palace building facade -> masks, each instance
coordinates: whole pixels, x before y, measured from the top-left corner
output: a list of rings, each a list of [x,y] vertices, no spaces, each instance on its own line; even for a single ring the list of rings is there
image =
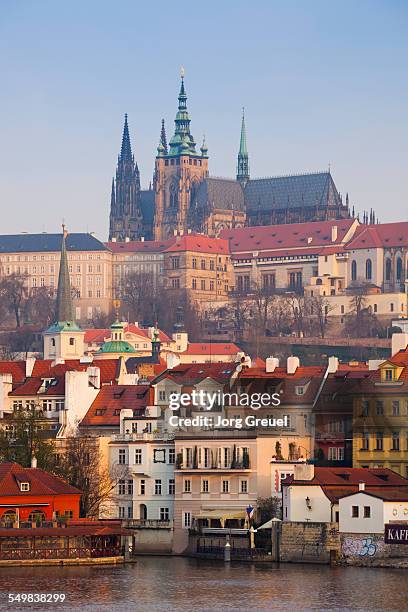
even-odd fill
[[[177,234],[196,232],[216,238],[223,229],[232,229],[248,226],[270,225],[342,219],[351,217],[348,194],[344,204],[329,170],[315,173],[257,179],[251,179],[244,112],[242,116],[240,143],[237,159],[237,173],[235,179],[210,177],[208,148],[204,140],[199,150],[191,132],[184,78],[182,73],[174,134],[168,143],[163,119],[157,151],[153,181],[148,190],[141,190],[139,170],[131,148],[127,116],[125,118],[121,149],[116,172],[116,179],[112,179],[110,226],[109,239],[119,241],[144,239],[149,240],[165,240]],[[374,222],[374,213],[370,213],[370,223]]]

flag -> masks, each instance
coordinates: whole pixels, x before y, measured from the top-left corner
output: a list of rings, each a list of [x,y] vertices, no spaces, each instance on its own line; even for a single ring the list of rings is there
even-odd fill
[[[248,519],[251,520],[253,516],[254,512],[254,508],[250,503],[246,509],[246,512],[248,516]]]

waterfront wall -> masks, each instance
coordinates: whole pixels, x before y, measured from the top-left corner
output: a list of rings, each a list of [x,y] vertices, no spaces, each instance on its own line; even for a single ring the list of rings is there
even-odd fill
[[[134,529],[130,530],[133,538],[133,554],[169,554],[172,552],[173,536],[173,530],[170,526],[169,528],[159,528],[155,529],[151,528],[147,529]]]
[[[340,553],[340,541],[337,524],[336,523],[298,522],[282,522],[281,526],[280,549],[280,560],[283,562],[289,562],[316,563],[327,564],[336,560]]]
[[[341,549],[340,554],[340,560],[348,565],[368,566],[387,565],[397,566],[401,562],[405,567],[408,566],[408,545],[404,544],[385,544],[383,534],[369,534],[341,533],[340,538]]]

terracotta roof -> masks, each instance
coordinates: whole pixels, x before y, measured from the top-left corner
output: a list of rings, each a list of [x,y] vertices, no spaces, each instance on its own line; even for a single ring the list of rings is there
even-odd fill
[[[337,499],[343,498],[358,493],[364,493],[384,500],[385,501],[408,501],[408,480],[406,485],[383,487],[366,487],[364,491],[360,491],[356,486],[352,492],[350,489],[341,491],[332,490],[328,492],[333,497],[337,496]],[[323,487],[323,490],[330,500],[329,496],[325,489],[334,489],[336,488]]]
[[[99,344],[103,343],[106,339],[111,337],[111,329],[89,329],[85,330],[85,334],[84,341],[88,344],[94,343]],[[140,327],[132,323],[128,323],[124,329],[124,333],[131,333],[151,340],[148,334],[148,330]],[[159,338],[161,342],[170,342],[173,340],[166,333],[159,329]]]
[[[12,496],[17,495],[23,497],[29,497],[34,495],[76,494],[80,495],[82,493],[78,489],[68,484],[60,478],[44,471],[38,468],[25,468],[16,463],[4,463],[0,465],[0,496]],[[26,482],[30,483],[30,491],[26,492],[21,492],[19,482]]]
[[[140,241],[118,242],[110,242],[104,243],[112,252],[117,253],[123,252],[158,253],[162,252],[170,246],[177,238],[173,237],[169,239],[161,241]]]
[[[261,226],[222,230],[219,236],[229,240],[230,249],[233,254],[247,251],[282,250],[301,248],[311,253],[316,252],[317,247],[338,245],[344,243],[345,237],[354,223],[353,219],[277,225],[271,226]],[[332,227],[337,227],[337,238],[332,242]]]
[[[408,487],[408,480],[404,478],[394,471],[387,468],[357,468],[341,467],[337,468],[327,467],[314,467],[314,477],[310,480],[294,480],[293,476],[286,478],[283,482],[286,484],[303,486],[306,485],[312,485],[343,487],[345,490],[352,485],[357,485],[361,482],[365,483],[367,487],[388,487],[403,486]]]
[[[352,240],[347,244],[346,249],[349,250],[385,247],[404,247],[408,246],[408,222],[397,222],[395,223],[389,223],[373,225],[365,225],[359,226]]]
[[[236,344],[232,343],[193,343],[188,344],[187,350],[179,354],[182,355],[205,355],[209,357],[212,355],[235,355],[242,351]]]
[[[13,383],[19,382],[23,382],[25,378],[25,361],[0,361],[0,374],[11,374],[13,379]]]
[[[228,240],[219,238],[210,238],[204,235],[198,234],[188,234],[182,236],[176,237],[176,241],[166,249],[166,252],[189,251],[204,253],[225,254],[225,255],[229,254]]]
[[[89,408],[85,416],[80,423],[80,427],[97,426],[119,426],[120,422],[120,410],[125,408],[129,409],[133,409],[135,415],[143,413],[145,408],[150,403],[149,385],[108,385],[101,388],[97,396]]]
[[[207,378],[211,378],[219,382],[225,382],[229,380],[236,367],[236,364],[230,363],[202,363],[200,364],[182,364],[175,367],[164,372],[156,378],[153,382],[156,383],[164,379],[171,379],[175,382],[181,385],[191,384],[194,385]]]

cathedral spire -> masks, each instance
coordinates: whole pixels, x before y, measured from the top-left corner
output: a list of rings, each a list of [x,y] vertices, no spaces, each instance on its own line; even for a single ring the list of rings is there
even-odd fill
[[[63,232],[61,246],[61,252],[59,273],[57,295],[55,313],[55,323],[61,323],[66,322],[71,323],[75,321],[74,316],[69,273],[68,261],[66,247],[66,238],[68,234],[63,224]]]
[[[115,206],[116,199],[115,196],[115,182],[113,177],[112,179],[111,196],[111,208],[114,208]]]
[[[132,161],[133,159],[130,140],[128,124],[128,117],[126,112],[125,114],[125,119],[123,131],[121,150],[120,157],[120,161]]]
[[[244,111],[244,107],[242,110],[242,121],[241,125],[240,146],[238,155],[237,170],[237,180],[245,185],[250,178],[249,169],[249,159],[247,147],[246,132]]]
[[[175,120],[175,131],[174,135],[170,141],[170,155],[197,155],[195,148],[196,144],[193,137],[190,132],[190,120],[187,108],[187,98],[184,81],[184,70],[182,67],[181,72],[181,81],[178,99],[178,111]]]

